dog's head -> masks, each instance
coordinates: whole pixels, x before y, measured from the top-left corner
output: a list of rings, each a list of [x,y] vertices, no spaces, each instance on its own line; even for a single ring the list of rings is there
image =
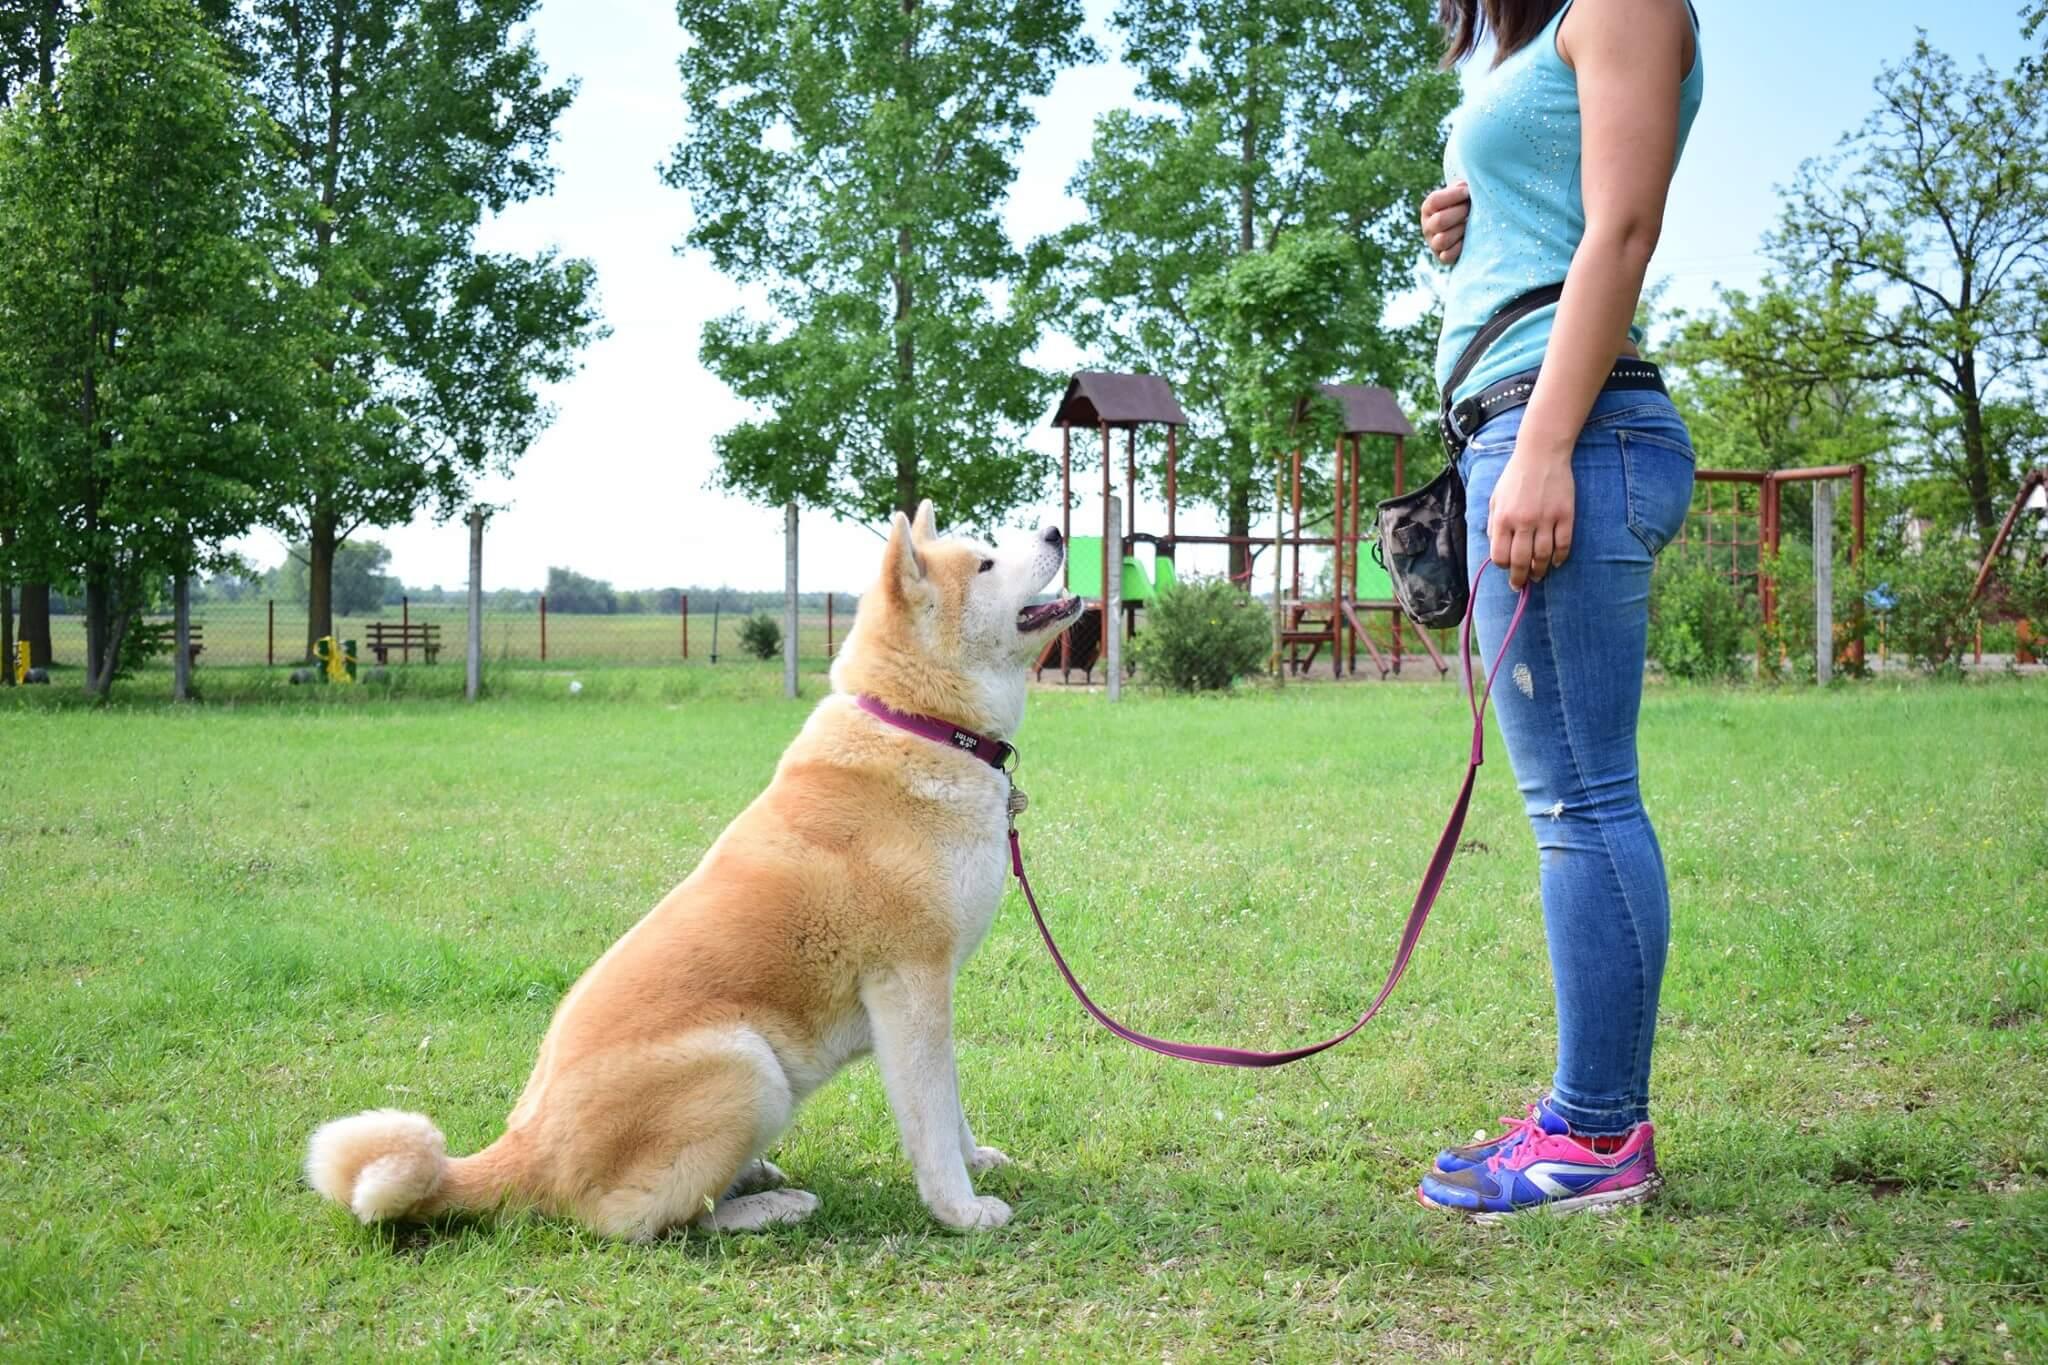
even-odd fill
[[[899,709],[940,716],[1004,737],[1012,734],[1021,718],[1028,666],[1041,648],[1081,615],[1079,599],[1063,596],[1045,604],[1033,602],[1058,575],[1066,552],[1061,531],[1049,525],[1030,537],[998,547],[962,537],[938,535],[931,502],[925,501],[913,520],[894,514],[877,584],[862,597],[854,628],[832,670],[834,685],[841,692],[873,694]]]

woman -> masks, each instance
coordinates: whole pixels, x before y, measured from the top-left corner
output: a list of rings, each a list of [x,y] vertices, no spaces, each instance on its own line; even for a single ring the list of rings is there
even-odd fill
[[[1449,272],[1437,378],[1445,384],[1481,327],[1517,299],[1525,309],[1455,383],[1447,434],[1466,481],[1471,562],[1493,561],[1475,596],[1476,628],[1490,659],[1526,583],[1530,600],[1493,694],[1499,722],[1535,834],[1559,1028],[1557,1067],[1548,1093],[1492,1140],[1442,1152],[1417,1191],[1424,1204],[1491,1218],[1531,1209],[1564,1211],[1644,1201],[1659,1188],[1648,1108],[1651,1050],[1668,934],[1668,892],[1660,849],[1638,793],[1636,744],[1653,557],[1684,522],[1694,475],[1689,437],[1631,326],[1675,167],[1701,97],[1697,19],[1684,0],[1440,0],[1453,64],[1471,58],[1484,35],[1495,57],[1454,116],[1445,158],[1448,183],[1423,202],[1422,231]],[[1527,299],[1532,287],[1560,282],[1562,291]]]

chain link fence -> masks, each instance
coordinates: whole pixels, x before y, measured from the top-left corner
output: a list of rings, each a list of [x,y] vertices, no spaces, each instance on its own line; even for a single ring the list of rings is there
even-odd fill
[[[765,615],[774,622],[779,640],[783,611],[725,603],[701,594],[686,597],[676,613],[572,613],[549,609],[544,598],[515,607],[495,607],[485,601],[481,649],[486,663],[503,667],[698,666],[753,658],[741,642],[741,628],[750,616]],[[308,614],[305,604],[271,600],[194,603],[191,613],[194,668],[296,668],[308,660]],[[358,667],[463,667],[468,611],[461,603],[413,603],[408,599],[371,613],[336,616],[334,636],[354,643]],[[799,612],[798,651],[803,668],[824,668],[852,625],[857,599],[853,594],[827,594]],[[50,616],[52,657],[57,668],[82,667],[86,657],[86,621],[76,613]],[[169,671],[173,622],[167,614],[147,617],[135,628],[157,644],[143,667]]]

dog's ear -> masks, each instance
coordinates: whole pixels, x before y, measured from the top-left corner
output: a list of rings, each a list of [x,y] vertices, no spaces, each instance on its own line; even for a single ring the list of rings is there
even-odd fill
[[[900,510],[893,515],[882,567],[882,583],[889,595],[899,601],[905,601],[925,586],[927,569],[924,559],[918,548],[911,524]],[[927,502],[921,512],[929,509]]]
[[[920,503],[911,527],[912,531],[913,543],[920,546],[938,538],[939,534],[936,526],[933,502],[929,499],[924,499]]]

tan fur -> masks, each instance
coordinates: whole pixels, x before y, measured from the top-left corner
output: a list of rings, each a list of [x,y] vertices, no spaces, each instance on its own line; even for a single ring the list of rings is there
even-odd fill
[[[585,972],[560,1004],[505,1134],[478,1155],[448,1160],[441,1134],[425,1117],[384,1109],[332,1122],[313,1134],[306,1164],[311,1184],[367,1221],[516,1205],[574,1217],[605,1234],[642,1240],[696,1219],[732,1231],[807,1217],[818,1201],[803,1191],[761,1189],[781,1176],[758,1158],[789,1122],[797,1105],[850,1059],[873,1048],[922,1196],[940,1222],[960,1230],[1000,1225],[1010,1213],[1003,1201],[975,1195],[967,1175],[1008,1159],[975,1141],[959,1104],[951,1031],[953,979],[986,931],[1003,891],[1006,779],[972,757],[885,725],[855,707],[857,694],[1007,738],[1022,719],[1024,669],[1033,651],[1079,612],[1026,636],[1016,612],[1054,576],[1063,548],[1044,531],[1023,556],[937,536],[927,502],[914,524],[896,515],[878,584],[864,596],[827,696],[783,756],[770,786],[725,830],[692,874]]]

